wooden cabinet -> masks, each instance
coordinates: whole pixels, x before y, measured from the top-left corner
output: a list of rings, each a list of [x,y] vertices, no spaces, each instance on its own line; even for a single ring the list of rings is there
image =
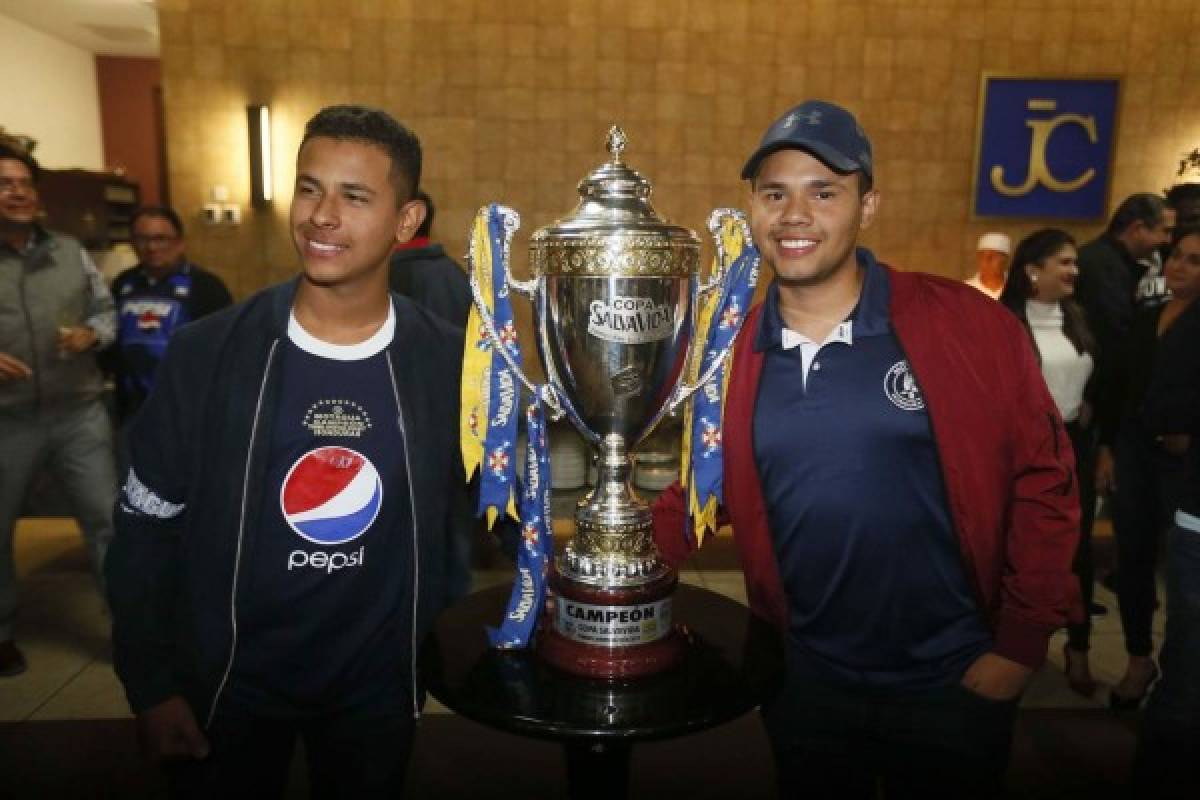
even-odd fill
[[[73,235],[89,249],[106,249],[118,243],[129,242],[131,237],[130,223],[132,215],[141,202],[139,186],[115,174],[74,169],[66,170],[43,170],[38,187],[47,227]]]

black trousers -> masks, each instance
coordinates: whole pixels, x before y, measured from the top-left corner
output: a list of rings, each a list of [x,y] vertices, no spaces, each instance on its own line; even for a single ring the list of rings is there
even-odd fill
[[[1113,499],[1113,520],[1117,551],[1118,581],[1118,600],[1127,653],[1132,656],[1150,656],[1153,650],[1152,623],[1157,596],[1155,574],[1160,545],[1181,497],[1186,473],[1184,458],[1166,453],[1135,420],[1120,431],[1115,454],[1117,487]]]
[[[802,680],[790,680],[778,699],[762,711],[775,758],[781,800],[876,798],[880,788],[885,798],[987,798],[1000,796],[1009,760],[1017,703],[988,700],[958,685],[931,690],[896,692],[846,689]]]
[[[288,720],[262,718],[247,714],[226,712],[217,716],[207,733],[212,751],[204,761],[173,762],[166,768],[171,797],[190,800],[204,798],[251,798],[266,800],[285,797],[290,765],[297,739],[304,740],[312,799],[399,798],[412,749],[414,721],[410,713],[385,716],[330,715]]]

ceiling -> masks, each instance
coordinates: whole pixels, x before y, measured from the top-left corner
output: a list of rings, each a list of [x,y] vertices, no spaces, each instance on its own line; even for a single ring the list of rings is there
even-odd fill
[[[0,0],[0,14],[8,16],[45,33],[68,42],[95,54],[120,56],[157,57],[159,53],[158,19],[153,0]]]

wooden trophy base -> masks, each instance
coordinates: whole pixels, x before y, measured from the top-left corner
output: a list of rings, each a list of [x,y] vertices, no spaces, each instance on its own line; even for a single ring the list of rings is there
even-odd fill
[[[682,661],[688,646],[687,636],[680,626],[674,625],[660,638],[643,643],[616,645],[592,644],[569,637],[558,631],[553,611],[544,615],[537,647],[539,655],[546,663],[565,672],[587,678],[603,680],[631,680],[656,674],[670,669]],[[555,593],[554,604],[575,602],[592,607],[621,608],[626,607],[633,609],[667,599],[673,591],[678,578],[674,571],[646,585],[629,588],[613,588],[595,587],[566,579],[554,570],[550,577],[550,583]]]

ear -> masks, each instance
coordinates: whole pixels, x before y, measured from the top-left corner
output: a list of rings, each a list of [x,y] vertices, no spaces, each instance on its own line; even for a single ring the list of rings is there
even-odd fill
[[[399,209],[399,217],[396,232],[396,242],[402,244],[411,240],[426,217],[426,206],[421,200],[414,198],[402,204]]]
[[[1029,280],[1030,288],[1032,292],[1032,296],[1036,297],[1038,290],[1039,266],[1031,263],[1025,265],[1024,270]]]
[[[865,230],[871,225],[879,207],[881,200],[881,196],[878,189],[872,188],[861,197],[861,209],[860,230]]]

